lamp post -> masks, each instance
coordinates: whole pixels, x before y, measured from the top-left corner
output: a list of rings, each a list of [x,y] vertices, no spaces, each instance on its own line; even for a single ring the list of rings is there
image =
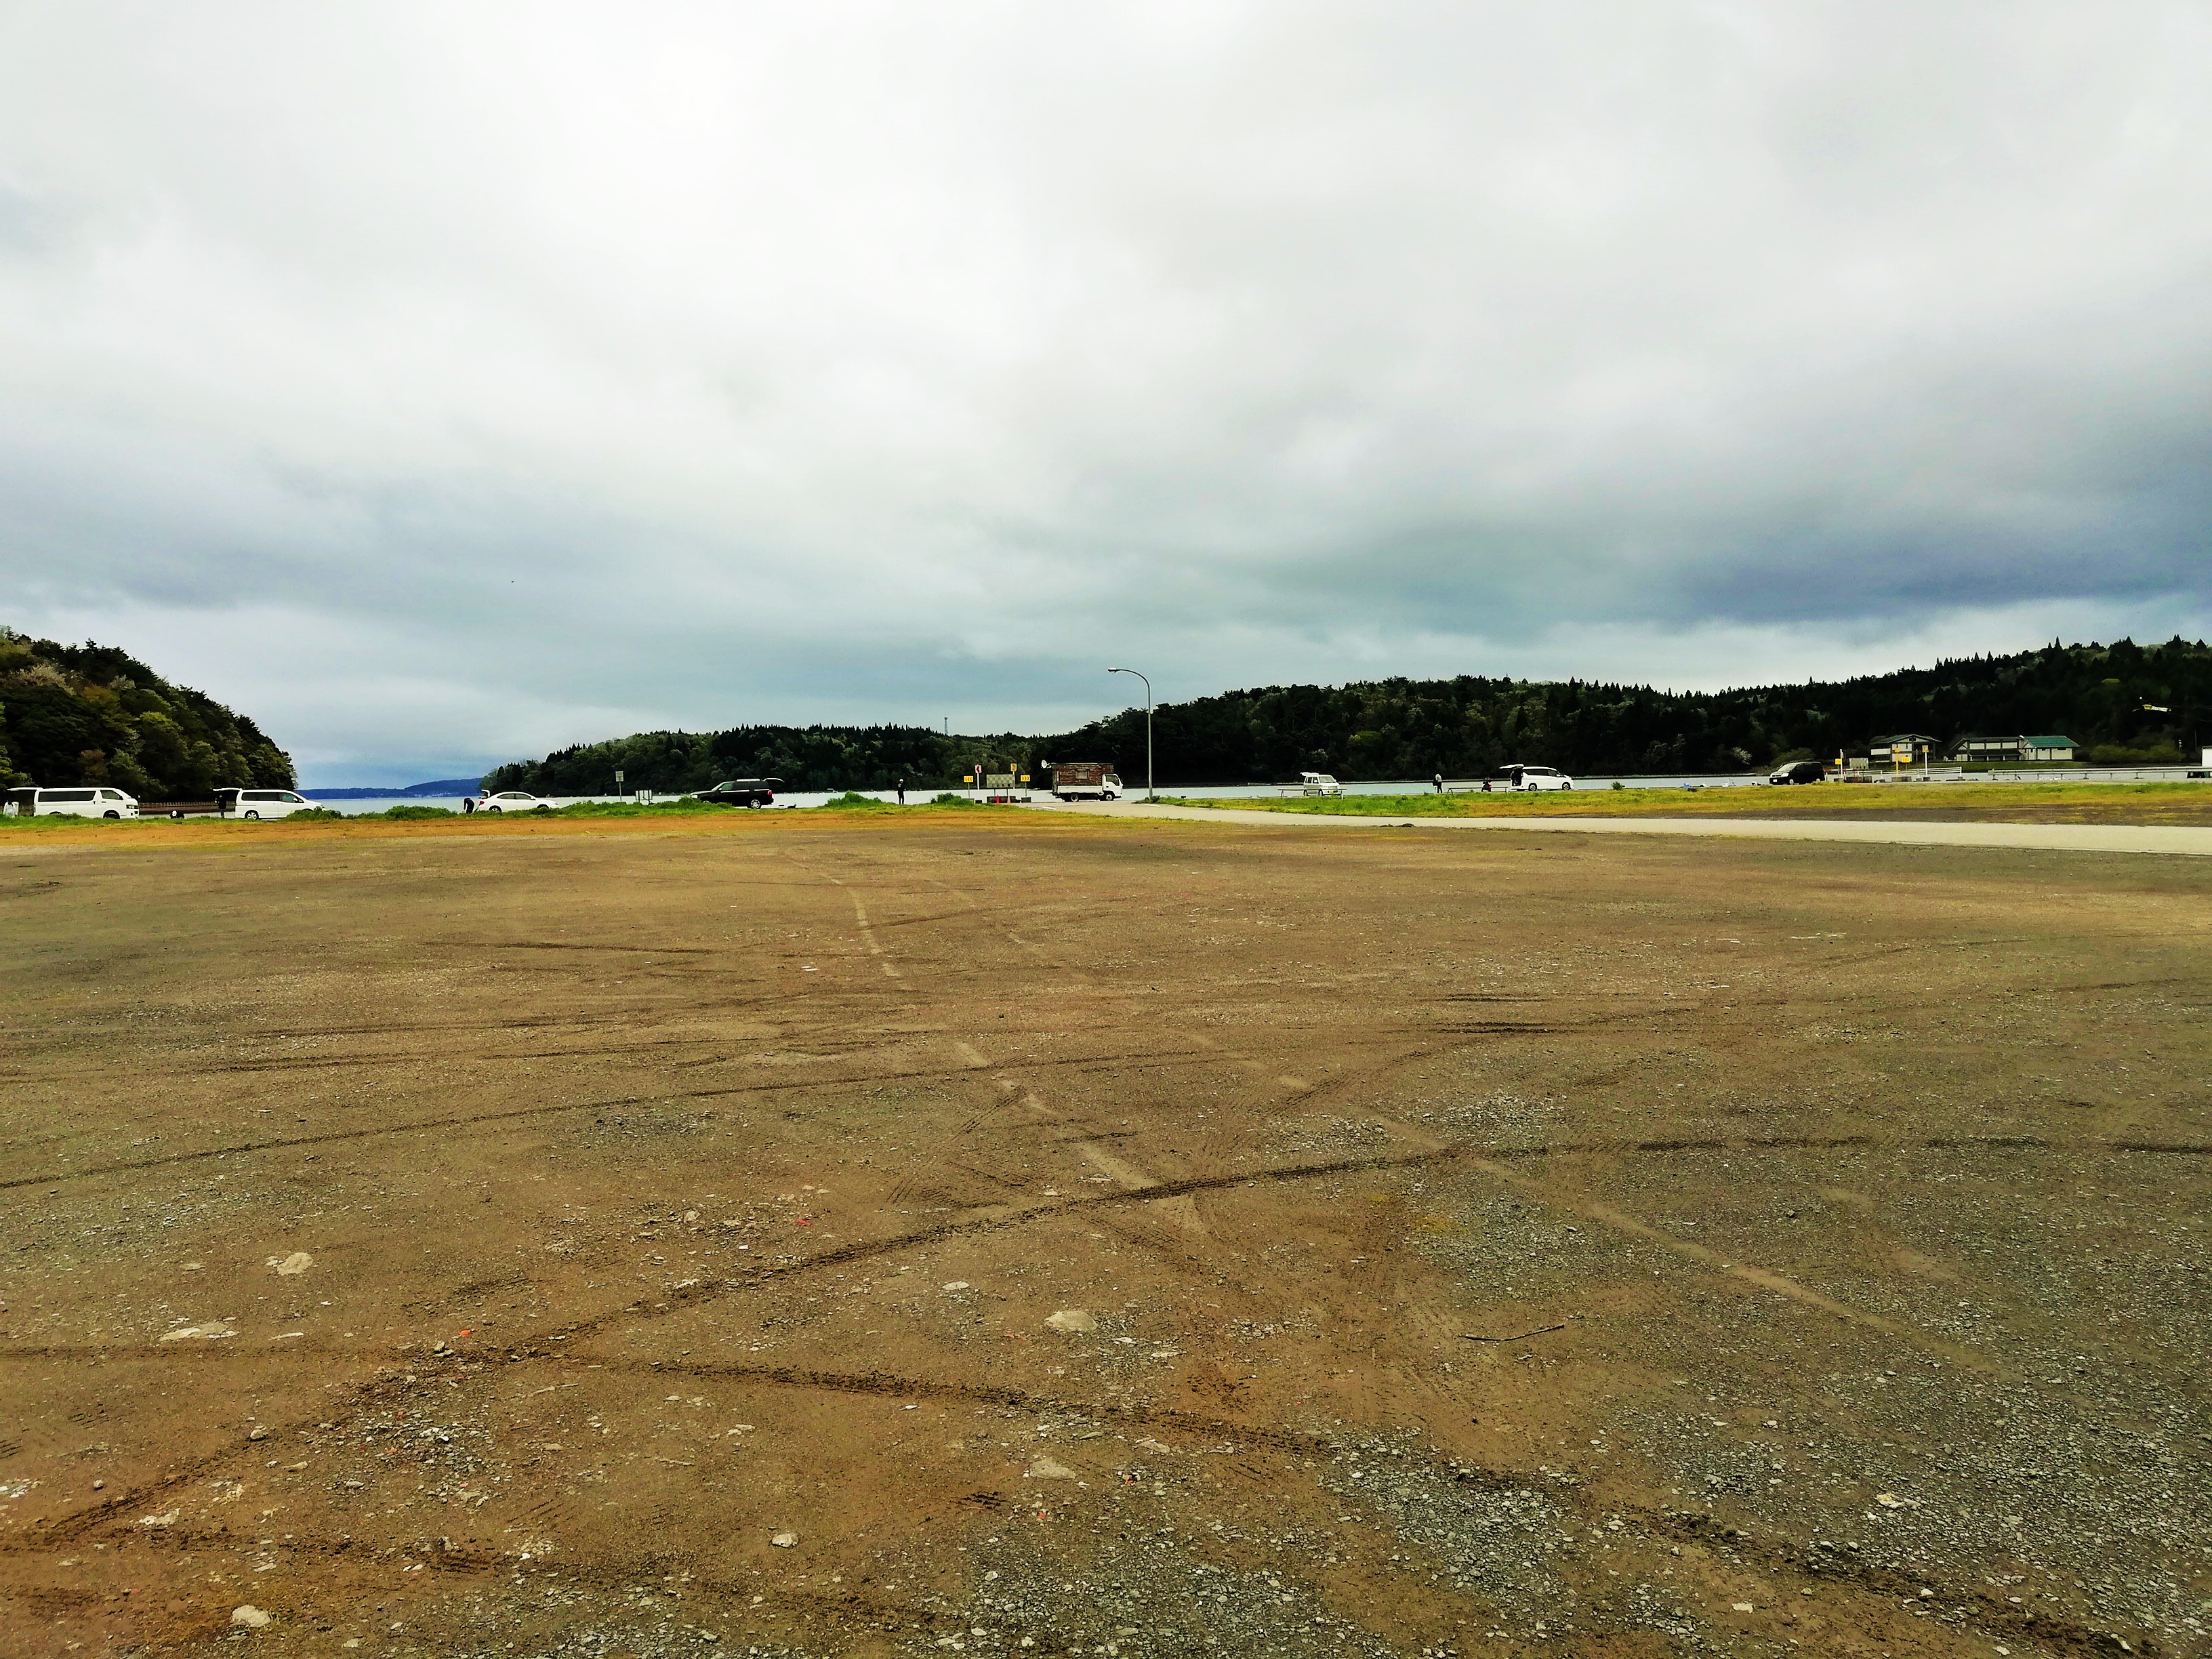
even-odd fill
[[[1152,715],[1152,698],[1148,678],[1138,671],[1124,667],[1109,667],[1109,673],[1129,673],[1140,679],[1146,689],[1146,752],[1147,801],[1156,801],[1153,775]]]

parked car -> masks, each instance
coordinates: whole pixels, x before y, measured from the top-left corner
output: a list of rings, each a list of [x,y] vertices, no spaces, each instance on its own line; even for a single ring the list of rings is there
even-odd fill
[[[21,787],[6,791],[7,807],[16,816],[58,815],[114,819],[139,817],[139,802],[121,790],[105,787],[81,787],[70,788]]]
[[[281,818],[300,811],[321,809],[321,804],[288,790],[223,788],[214,792],[219,814],[252,819]]]
[[[1301,772],[1300,793],[1304,796],[1321,797],[1341,797],[1344,793],[1344,788],[1333,775],[1316,772]]]
[[[551,800],[521,791],[506,791],[483,796],[477,805],[477,811],[495,813],[512,811],[550,811],[556,809]]]
[[[1509,791],[1571,790],[1574,786],[1571,777],[1549,767],[1514,764],[1504,769]]]
[[[775,789],[783,782],[780,778],[748,778],[722,781],[708,790],[698,792],[695,799],[713,804],[749,807],[763,807],[774,805]]]
[[[1777,769],[1765,781],[1771,785],[1794,785],[1819,783],[1826,781],[1826,769],[1822,763],[1811,759],[1786,763]]]

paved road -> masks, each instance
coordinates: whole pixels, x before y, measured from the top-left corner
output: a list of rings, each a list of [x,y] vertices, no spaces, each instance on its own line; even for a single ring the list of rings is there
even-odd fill
[[[1395,817],[1185,807],[1124,801],[1116,804],[1037,802],[1032,810],[1125,817],[1151,817],[1253,825],[1552,831],[1591,834],[1672,835],[2109,853],[2141,853],[2212,857],[2212,827],[2169,826],[1678,817]]]

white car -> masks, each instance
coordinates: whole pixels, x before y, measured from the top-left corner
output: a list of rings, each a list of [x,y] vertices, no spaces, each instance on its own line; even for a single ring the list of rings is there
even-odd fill
[[[7,792],[6,805],[9,813],[19,816],[58,815],[114,819],[139,817],[139,802],[121,790],[103,787],[81,787],[71,788],[19,788]]]
[[[322,809],[322,805],[289,790],[226,788],[215,791],[220,814],[237,817],[251,819],[283,818],[296,812]]]
[[[520,791],[506,791],[483,797],[477,803],[477,811],[495,813],[514,811],[548,811],[556,810],[552,801]]]
[[[1548,767],[1515,764],[1504,769],[1510,791],[1571,790],[1574,787],[1573,778]]]

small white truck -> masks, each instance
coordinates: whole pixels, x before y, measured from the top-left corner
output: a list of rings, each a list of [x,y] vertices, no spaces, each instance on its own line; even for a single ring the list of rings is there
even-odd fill
[[[1123,792],[1123,782],[1109,763],[1044,763],[1052,775],[1052,793],[1060,800],[1095,799],[1106,800],[1118,799]]]

